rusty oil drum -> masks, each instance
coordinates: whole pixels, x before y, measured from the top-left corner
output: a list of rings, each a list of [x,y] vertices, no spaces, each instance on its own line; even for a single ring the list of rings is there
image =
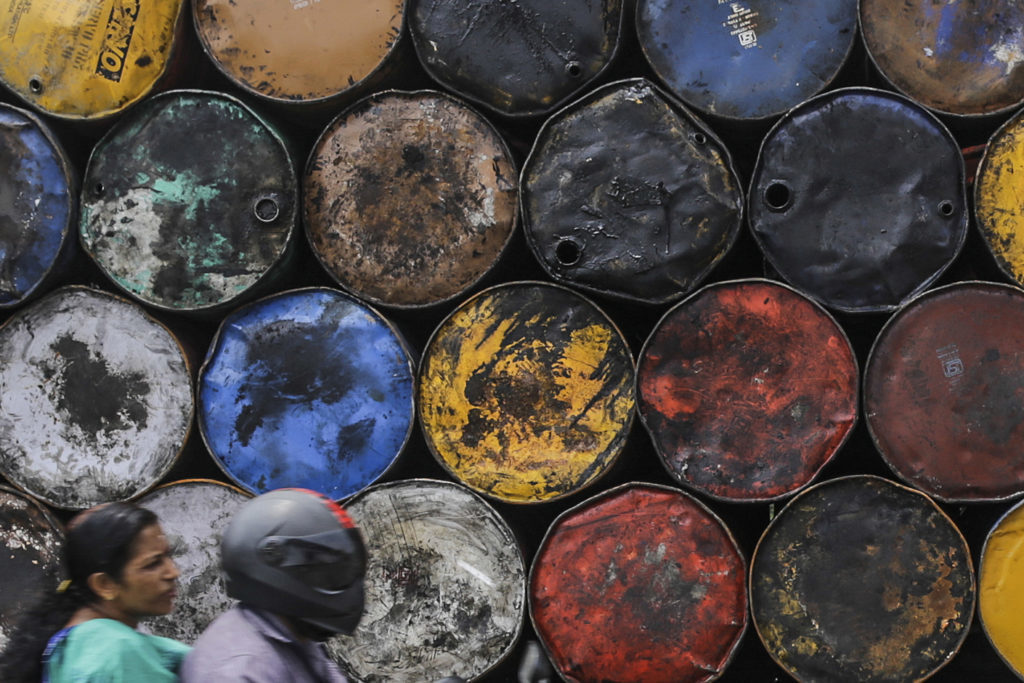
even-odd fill
[[[598,306],[570,289],[548,283],[523,281],[506,283],[482,291],[461,304],[435,330],[424,351],[419,370],[417,410],[427,444],[437,460],[453,477],[480,493],[503,502],[527,504],[555,500],[593,484],[611,468],[624,447],[633,420],[634,404],[632,385],[635,373],[633,358],[619,330]]]
[[[194,24],[202,47],[215,66],[237,86],[267,102],[288,105],[328,104],[357,88],[368,87],[385,71],[397,48],[404,23],[404,4],[402,0],[323,1],[319,0],[192,0]]]
[[[985,147],[980,161],[974,186],[974,212],[977,225],[987,247],[1004,275],[1019,285],[1024,285],[1024,194],[1020,189],[1024,184],[1024,109],[994,133]]]
[[[743,222],[743,192],[726,148],[706,126],[679,103],[645,79],[628,79],[600,87],[549,118],[540,131],[521,174],[521,197],[525,234],[537,259],[551,277],[569,286],[647,303],[662,303],[684,296],[708,275],[733,245]]]
[[[674,488],[633,482],[613,488],[587,500],[559,515],[548,529],[531,567],[528,586],[530,615],[538,636],[562,678],[571,681],[642,681],[646,683],[695,683],[717,679],[731,660],[747,626],[746,562],[729,529],[714,513],[695,498]]]
[[[367,546],[366,605],[361,621],[352,636],[338,636],[328,642],[328,650],[352,680],[367,683],[390,681],[432,681],[455,675],[467,680],[486,680],[486,674],[508,656],[522,630],[526,611],[526,566],[513,533],[503,517],[484,500],[459,484],[425,479],[410,479],[372,486],[346,503],[346,508],[359,527]]]
[[[798,494],[770,523],[758,542],[750,568],[750,601],[754,627],[771,657],[797,681],[919,681],[928,677],[954,657],[968,633],[975,605],[974,573],[969,547],[951,519],[924,493],[873,475],[854,475],[820,482]]]
[[[967,233],[969,213],[966,195],[964,161],[959,147],[947,128],[933,114],[901,95],[867,88],[842,88],[810,99],[782,116],[765,138],[758,153],[747,201],[749,224],[765,257],[786,281],[830,308],[849,313],[890,312],[932,284],[959,254]]]
[[[518,190],[515,165],[501,135],[486,119],[460,101],[437,91],[386,91],[364,98],[341,113],[323,132],[309,156],[303,186],[304,220],[309,241],[323,268],[347,291],[373,304],[401,308],[424,307],[452,299],[479,281],[499,258],[511,238],[516,223]]]
[[[974,118],[1009,111],[1024,104],[1024,7],[1018,2],[999,0],[951,0],[944,2],[929,0],[911,0],[896,3],[885,0],[861,0],[859,4],[860,24],[868,54],[882,76],[901,92],[933,110],[962,117]]]
[[[848,60],[857,35],[857,0],[789,0],[782,2],[743,0],[736,2],[696,2],[692,0],[638,0],[636,25],[641,48],[652,69],[673,93],[703,115],[741,121],[761,121],[777,116],[829,87]]]
[[[115,284],[132,297],[157,308],[184,313],[222,311],[255,292],[286,265],[298,223],[299,182],[287,147],[275,129],[239,99],[212,91],[176,90],[151,97],[114,126],[93,150],[82,182],[80,240],[86,252]]]
[[[907,483],[944,502],[999,501],[1024,494],[1024,463],[1020,458],[1024,435],[1024,353],[1024,291],[1014,286],[985,282],[961,282],[931,290],[906,305],[886,323],[875,340],[865,370],[863,395],[866,423],[878,449],[894,472]]]
[[[1024,679],[1024,629],[1020,619],[1024,606],[1024,503],[1016,503],[990,529],[980,555],[978,583],[978,616],[989,641],[1002,660],[1020,678]]]
[[[30,496],[0,484],[0,574],[3,578],[3,589],[0,593],[0,651],[4,648],[21,615],[46,593],[53,591],[66,576],[62,549],[64,534],[62,525],[46,507]]]
[[[0,234],[0,309],[17,307],[46,289],[69,263],[77,250],[75,223],[77,216],[77,175],[60,143],[46,122],[29,111],[0,103]]]
[[[9,4],[9,9],[0,16],[0,81],[30,106],[45,113],[70,121],[95,121],[112,119],[153,92],[173,67],[187,23],[183,0],[22,0]]]
[[[135,303],[109,293],[80,286],[68,286],[55,291],[15,313],[0,330],[0,412],[0,471],[8,480],[49,505],[64,509],[83,509],[106,501],[133,499],[153,487],[176,464],[188,437],[194,412],[192,375],[185,352],[170,330]]]
[[[524,117],[545,114],[583,89],[607,69],[617,52],[625,3],[621,0],[583,0],[495,2],[488,0],[465,0],[455,3],[444,0],[410,0],[408,9],[410,34],[420,62],[429,75],[447,88],[499,114]]]
[[[808,484],[845,443],[857,421],[859,373],[853,348],[838,323],[819,305],[785,284],[753,279],[718,283],[707,286],[669,310],[655,326],[640,352],[637,371],[638,413],[666,470],[680,483],[718,499],[737,502],[768,501],[788,495]]]
[[[251,494],[283,487],[309,488],[336,500],[353,495],[381,477],[399,456],[411,432],[414,419],[414,365],[408,346],[391,323],[373,308],[331,287],[287,290],[240,307],[222,320],[199,374],[197,394],[199,430],[214,461],[233,482]]]
[[[207,479],[187,479],[162,485],[139,498],[137,504],[155,513],[168,540],[172,557],[180,572],[177,584],[178,595],[171,614],[147,619],[140,623],[140,630],[192,644],[211,621],[232,606],[234,601],[228,597],[222,581],[220,535],[235,512],[250,496],[234,486]]]

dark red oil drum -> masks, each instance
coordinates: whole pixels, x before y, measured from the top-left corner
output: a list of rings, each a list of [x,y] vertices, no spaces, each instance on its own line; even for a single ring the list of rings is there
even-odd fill
[[[726,148],[706,126],[677,101],[645,79],[628,79],[599,87],[545,121],[522,171],[521,184],[524,230],[536,258],[551,277],[569,286],[657,305],[681,297],[702,281],[732,247],[743,221],[743,191]]]
[[[968,632],[975,605],[974,572],[968,545],[950,518],[925,494],[876,476],[858,475],[822,481],[797,495],[770,523],[757,544],[750,571],[750,600],[754,627],[771,657],[798,681],[840,681],[891,682],[924,680],[955,656]]]
[[[79,286],[60,288],[14,314],[0,329],[0,443],[0,472],[18,487],[51,506],[66,509],[83,509],[103,502],[135,498],[151,488],[177,463],[190,431],[194,410],[192,375],[186,353],[170,330],[134,302],[102,291]]]
[[[535,629],[559,674],[566,680],[593,683],[604,681],[642,681],[646,683],[689,683],[715,680],[727,666],[747,626],[746,563],[727,526],[696,498],[671,487],[633,483],[612,488],[561,514],[550,527],[533,561],[529,581],[530,613]]]
[[[610,64],[617,50],[624,11],[622,0],[583,0],[494,2],[490,0],[410,0],[408,9],[410,34],[421,64],[432,77],[451,90],[500,114],[516,116],[545,114],[596,79]]]
[[[1024,494],[1024,461],[1021,457],[1024,426],[1024,291],[1014,286],[984,282],[962,282],[931,290],[909,303],[888,321],[875,341],[865,368],[864,403],[866,422],[877,447],[893,471],[907,483],[943,501],[997,501]]]
[[[964,117],[974,117],[1012,110],[1024,103],[1024,4],[1002,0],[908,0],[902,3],[885,0],[861,0],[859,7],[861,28],[868,54],[882,75],[900,91],[933,110]]]
[[[25,611],[46,593],[55,591],[66,575],[62,559],[63,529],[55,517],[41,504],[30,496],[5,486],[0,486],[0,574],[3,578],[3,588],[0,592],[0,651],[5,647],[13,629]]]
[[[974,186],[974,211],[977,225],[987,247],[1004,276],[1024,287],[1024,194],[1021,190],[1024,185],[1024,109],[996,131],[990,138],[981,157]]]
[[[313,148],[307,164],[303,188],[304,220],[309,241],[323,268],[347,291],[377,305],[405,308],[424,307],[452,299],[479,281],[502,254],[515,228],[518,205],[516,170],[503,138],[487,120],[460,101],[437,91],[402,92],[388,91],[372,95],[346,109],[328,125]]]
[[[902,95],[866,88],[843,88],[812,98],[784,115],[764,139],[759,152],[748,195],[749,224],[765,256],[786,281],[831,308],[851,313],[892,311],[935,281],[957,256],[965,240],[969,216],[963,156],[953,136],[935,116]]]
[[[771,281],[754,279],[711,284],[669,310],[650,334],[639,356],[637,375],[638,412],[667,471],[681,483],[700,492],[725,501],[766,501],[788,495],[808,484],[844,444],[857,419],[859,371],[852,346],[835,320],[821,306],[788,286]]]

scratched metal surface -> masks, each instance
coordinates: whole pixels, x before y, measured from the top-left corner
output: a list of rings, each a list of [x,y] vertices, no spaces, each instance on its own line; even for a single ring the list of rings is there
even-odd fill
[[[77,242],[72,226],[77,208],[75,173],[61,145],[45,122],[30,112],[0,103],[0,308],[11,308],[20,305],[35,293],[43,290],[43,283],[52,278],[70,257]]]
[[[692,0],[639,0],[637,7],[637,31],[644,56],[667,87],[688,104],[701,112],[732,119],[755,120],[776,116],[826,89],[833,82],[852,50],[857,31],[857,0],[786,0],[741,0],[737,2],[696,2]]]
[[[282,138],[256,113],[235,97],[210,91],[173,91],[152,97],[116,125],[94,148],[83,178],[79,234],[83,248],[116,285],[135,298],[162,309],[186,312],[208,310],[236,302],[282,264],[297,226],[299,189],[297,174]]]
[[[66,576],[62,561],[63,528],[46,508],[33,498],[13,489],[0,485],[0,574],[4,586],[0,593],[0,650],[4,647],[20,617],[43,593],[54,590]]]
[[[858,417],[859,373],[854,351],[842,328],[824,309],[792,288],[772,281],[754,279],[711,284],[669,310],[652,331],[640,353],[637,372],[638,413],[665,467],[680,483],[719,499],[735,501],[765,501],[788,495],[808,484],[843,446]]]
[[[1024,286],[1024,194],[1020,188],[1024,186],[1024,110],[1009,120],[990,137],[979,164],[974,189],[974,213],[978,227],[987,247],[1002,272],[1012,281]]]
[[[889,320],[877,337],[864,370],[864,408],[867,426],[882,456],[897,475],[912,486],[944,501],[994,501],[1024,495],[1024,461],[1020,458],[1024,435],[1024,292],[1014,286],[983,282],[962,282],[929,291],[907,305]]]
[[[61,288],[14,314],[0,329],[0,410],[0,469],[11,482],[54,507],[79,510],[106,501],[132,499],[155,485],[174,465],[184,445],[193,417],[192,379],[185,353],[170,331],[134,303],[108,293],[79,286]]]
[[[413,361],[406,345],[389,321],[363,302],[332,288],[307,288],[285,291],[236,309],[222,321],[199,375],[198,416],[199,430],[215,462],[240,487],[255,494],[282,487],[310,488],[335,499],[347,498],[379,479],[400,455],[414,424]]]
[[[460,485],[449,482],[419,479],[374,485],[345,504],[366,540],[369,560],[366,581],[366,610],[354,634],[331,639],[327,647],[352,680],[364,683],[422,683],[456,675],[468,680],[487,680],[485,674],[509,654],[522,629],[526,610],[526,567],[514,535],[502,516],[480,497]]]
[[[548,119],[541,129],[523,169],[521,187],[524,230],[535,256],[550,276],[563,283],[594,292],[650,303],[663,303],[684,296],[705,278],[733,245],[743,221],[743,192],[726,148],[707,127],[664,92],[645,79],[628,79],[600,87]]]
[[[821,482],[800,493],[771,522],[758,543],[750,569],[750,600],[754,625],[769,654],[799,682],[856,681],[867,683],[922,681],[947,663],[956,653],[967,635],[975,605],[974,571],[968,546],[952,521],[932,500],[921,492],[875,476],[858,475]]]
[[[882,74],[898,89],[924,105],[939,111],[961,116],[979,116],[1013,109],[1024,103],[1024,4],[1002,0],[907,0],[903,3],[884,0],[861,0],[859,5],[860,23],[869,56]]]
[[[321,135],[310,156],[303,185],[304,222],[309,241],[324,268],[343,288],[372,303],[400,307],[427,306],[454,298],[481,279],[501,255],[515,228],[518,205],[517,173],[507,146],[495,128],[482,116],[458,100],[437,91],[402,92],[388,91],[364,99],[341,113]]]
[[[967,233],[969,212],[966,195],[964,161],[957,143],[945,126],[926,110],[899,94],[859,87],[839,89],[810,99],[784,115],[766,136],[758,154],[747,201],[749,223],[763,254],[786,281],[829,307],[846,313],[891,312],[933,283],[959,254]]]
[[[517,0],[513,1],[471,0],[452,2],[441,0],[411,0],[408,11],[410,34],[421,63],[431,76],[453,91],[502,114],[517,116],[539,115],[548,112],[598,77],[610,63],[617,50],[624,11],[622,0]]]
[[[563,513],[552,523],[534,559],[529,578],[530,615],[543,644],[562,678],[568,681],[642,681],[646,683],[693,683],[714,680],[724,671],[737,648],[747,625],[746,563],[728,528],[712,511],[690,495],[671,487],[633,483],[610,489]]]
[[[210,480],[195,479],[178,481],[161,486],[139,498],[138,504],[156,513],[172,550],[172,557],[180,572],[175,607],[171,614],[147,619],[140,623],[140,630],[190,644],[194,642],[210,622],[235,602],[227,596],[221,579],[220,558],[220,534],[240,505],[251,497],[233,486]]]

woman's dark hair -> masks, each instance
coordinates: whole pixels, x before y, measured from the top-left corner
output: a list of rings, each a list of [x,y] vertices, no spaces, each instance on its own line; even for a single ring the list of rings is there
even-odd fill
[[[92,573],[103,572],[120,581],[127,562],[131,559],[135,540],[142,530],[159,521],[153,512],[130,503],[115,502],[102,504],[79,513],[68,522],[63,549],[63,561],[70,581],[61,592],[56,585],[20,618],[0,657],[0,681],[10,682],[31,681],[35,683],[41,680],[42,671],[41,656],[49,639],[68,622],[76,610],[100,599],[88,586],[87,579]]]

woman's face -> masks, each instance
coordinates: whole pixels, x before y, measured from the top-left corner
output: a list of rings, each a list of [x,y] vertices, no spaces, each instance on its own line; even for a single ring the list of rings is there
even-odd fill
[[[153,524],[143,528],[134,541],[132,554],[124,568],[120,580],[116,582],[116,590],[106,606],[115,610],[120,620],[134,627],[139,618],[169,614],[172,609],[176,591],[176,582],[179,572],[171,557],[169,544],[159,525]]]

